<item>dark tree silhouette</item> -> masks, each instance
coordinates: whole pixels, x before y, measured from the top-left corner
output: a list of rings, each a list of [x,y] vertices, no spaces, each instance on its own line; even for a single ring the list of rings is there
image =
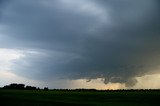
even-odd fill
[[[25,88],[25,84],[21,84],[13,83],[12,84],[4,86],[3,89],[17,89],[24,90],[22,89],[31,90],[40,90],[40,88],[37,88],[33,86],[26,86]]]
[[[33,86],[26,86],[26,89],[29,90],[37,90],[37,88]]]
[[[48,91],[48,87],[44,87],[44,90],[47,91]]]
[[[24,89],[25,88],[25,84],[21,84],[13,83],[12,84],[4,86],[3,88],[6,89]]]
[[[17,89],[24,89],[25,88],[25,84],[18,84],[17,87]]]

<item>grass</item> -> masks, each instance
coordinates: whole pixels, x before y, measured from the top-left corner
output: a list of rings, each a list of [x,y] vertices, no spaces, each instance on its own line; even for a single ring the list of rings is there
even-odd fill
[[[0,106],[67,106],[65,105],[74,106],[153,106],[153,105],[157,106],[160,102],[159,97],[160,99],[160,91],[114,91],[110,92],[106,91],[81,91],[54,91],[48,90],[50,91],[36,90],[8,90],[0,89]]]

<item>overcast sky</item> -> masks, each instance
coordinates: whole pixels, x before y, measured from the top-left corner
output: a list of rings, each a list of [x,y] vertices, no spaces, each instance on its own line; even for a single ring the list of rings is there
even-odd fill
[[[145,88],[160,88],[159,80],[160,76],[160,0],[0,0],[0,87],[10,83],[15,82],[30,84],[40,86],[40,87],[47,86],[54,88],[94,88],[98,89]],[[150,82],[149,85],[145,83]]]

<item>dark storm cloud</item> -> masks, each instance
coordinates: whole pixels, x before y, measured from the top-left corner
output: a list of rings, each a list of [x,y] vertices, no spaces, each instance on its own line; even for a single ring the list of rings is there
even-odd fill
[[[41,54],[25,53],[26,57],[21,59],[20,61],[15,61],[13,70],[18,74],[33,78],[43,79],[60,78],[66,78],[75,79],[84,78],[88,79],[101,78],[105,78],[104,83],[115,82],[126,83],[127,86],[136,84],[134,77],[143,75],[155,69],[159,68],[160,38],[160,30],[159,32],[160,25],[159,0],[143,0],[139,1],[131,0],[83,0],[80,2],[72,0],[50,0],[42,1],[44,0],[34,1],[29,0],[27,1],[22,1],[15,0],[8,2],[8,7],[2,10],[0,25],[0,38],[4,39],[1,47],[8,48],[16,48],[26,50],[31,49]]]
[[[9,1],[10,0],[0,0],[0,20],[2,15],[1,14],[3,10],[3,9]]]

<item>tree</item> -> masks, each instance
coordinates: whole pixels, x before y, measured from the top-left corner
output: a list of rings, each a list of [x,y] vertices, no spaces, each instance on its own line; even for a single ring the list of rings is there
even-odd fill
[[[26,89],[29,90],[37,90],[37,88],[33,86],[26,86]]]
[[[44,87],[44,90],[47,91],[48,91],[48,87]]]

